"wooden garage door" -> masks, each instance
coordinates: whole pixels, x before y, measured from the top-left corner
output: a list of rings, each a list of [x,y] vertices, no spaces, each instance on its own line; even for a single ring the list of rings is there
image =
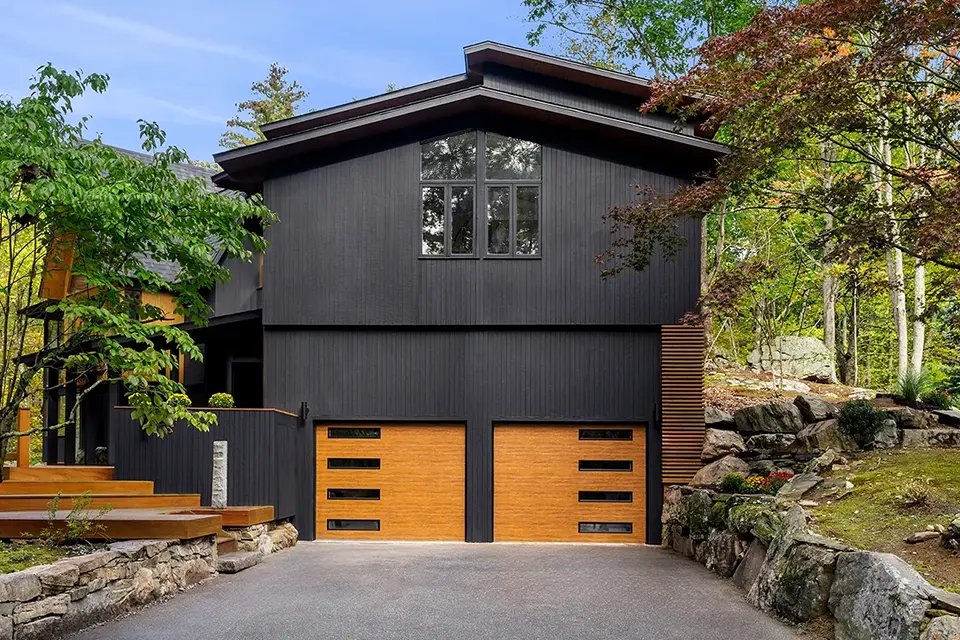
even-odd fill
[[[599,425],[495,425],[494,433],[494,541],[509,541],[645,542],[645,434],[643,426]]]
[[[316,539],[459,540],[464,540],[465,450],[464,428],[460,425],[405,425],[339,425],[319,426],[317,432],[317,482]]]

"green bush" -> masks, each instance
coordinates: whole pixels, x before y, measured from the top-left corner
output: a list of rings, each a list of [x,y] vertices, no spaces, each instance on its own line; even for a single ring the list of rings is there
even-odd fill
[[[873,442],[875,437],[882,427],[883,423],[888,417],[886,412],[876,409],[868,400],[856,400],[845,403],[841,408],[838,417],[838,429],[841,434],[851,438],[862,448],[868,448]]]
[[[960,366],[946,368],[945,376],[938,386],[942,390],[956,398],[960,397]]]
[[[895,387],[895,393],[910,402],[917,402],[932,389],[932,382],[928,371],[924,369],[919,372],[908,372],[898,378]]]
[[[952,395],[946,391],[938,390],[927,392],[921,399],[922,403],[940,409],[950,409],[955,405],[955,401]]]
[[[747,493],[746,481],[744,477],[735,473],[730,473],[723,477],[720,486],[720,490],[725,493]]]
[[[232,408],[236,406],[232,395],[228,393],[216,393],[211,395],[208,402],[209,407],[214,408]]]
[[[169,398],[169,403],[175,406],[188,407],[191,405],[191,400],[186,394],[178,393],[173,393]]]

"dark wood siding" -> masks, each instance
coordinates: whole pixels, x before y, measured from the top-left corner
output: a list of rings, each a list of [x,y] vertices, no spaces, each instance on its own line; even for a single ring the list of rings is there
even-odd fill
[[[542,259],[420,259],[419,145],[414,142],[266,181],[265,200],[281,220],[267,232],[271,247],[264,260],[264,325],[541,325],[672,324],[694,307],[698,294],[698,226],[693,220],[683,228],[690,244],[674,262],[656,262],[643,273],[630,272],[603,282],[594,258],[610,246],[610,233],[600,217],[613,205],[626,204],[636,199],[635,184],[648,184],[666,193],[678,187],[679,179],[547,145],[543,147]],[[637,157],[647,164],[655,161],[636,148]],[[478,225],[482,224],[483,206],[478,210]]]
[[[639,112],[640,103],[638,99],[627,95],[583,87],[570,83],[496,65],[487,65],[484,69],[483,84],[494,89],[551,103],[575,108],[595,114],[613,117],[631,122],[643,124],[669,131],[678,131],[690,135],[694,134],[694,127],[691,123],[679,126],[675,118],[665,115],[653,113],[648,114]]]
[[[545,421],[652,423],[658,398],[659,329],[508,329],[482,330],[458,329],[266,329],[265,334],[265,403],[294,411],[303,400],[309,404],[311,422],[411,420],[466,423],[466,540],[479,542],[492,540],[493,423],[512,421],[534,424]],[[301,481],[298,514],[301,533],[314,529],[304,518],[305,501],[312,500],[313,485]],[[301,466],[315,464],[313,444],[303,440],[297,455]],[[659,491],[658,482],[649,491]]]
[[[214,440],[226,440],[228,444],[228,504],[238,506],[273,505],[276,519],[296,516],[296,526],[301,527],[300,511],[297,504],[297,490],[302,483],[312,486],[312,468],[298,477],[296,454],[307,429],[296,427],[296,417],[268,410],[232,410],[217,411],[218,425],[205,433],[179,423],[172,433],[162,439],[145,434],[137,421],[131,419],[131,409],[114,408],[111,423],[109,454],[117,480],[154,480],[155,493],[199,493],[202,505],[210,505],[212,486],[212,454]]]
[[[261,305],[259,286],[259,260],[256,254],[249,260],[230,259],[224,261],[224,266],[229,269],[231,276],[229,280],[216,286],[212,300],[214,315],[221,316],[258,309]]]

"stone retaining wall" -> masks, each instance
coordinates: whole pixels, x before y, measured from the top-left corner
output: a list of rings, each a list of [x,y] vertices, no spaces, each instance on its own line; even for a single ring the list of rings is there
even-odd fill
[[[215,536],[182,541],[156,540],[123,541],[110,544],[107,549],[82,556],[66,558],[50,565],[37,566],[18,572],[0,576],[0,640],[50,640],[116,617],[136,607],[199,582],[213,575],[216,571],[217,555]]]
[[[807,531],[805,513],[799,505],[784,510],[772,496],[728,495],[684,486],[666,488],[663,514],[664,546],[695,560],[723,577],[730,578],[747,593],[748,600],[758,608],[799,624],[825,617],[833,623],[836,640],[953,640],[960,636],[960,596],[931,587],[914,569],[896,555],[859,551],[839,542]]]
[[[238,551],[245,552],[258,551],[265,556],[296,545],[298,538],[298,532],[292,523],[286,520],[281,520],[239,528],[223,528],[224,533],[232,537],[237,541]]]

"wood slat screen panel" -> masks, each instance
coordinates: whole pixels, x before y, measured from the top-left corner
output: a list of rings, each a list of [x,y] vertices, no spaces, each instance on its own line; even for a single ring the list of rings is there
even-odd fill
[[[662,417],[662,479],[664,483],[687,483],[702,466],[700,458],[704,434],[703,370],[704,362],[704,335],[702,327],[665,325],[661,329],[661,395]]]

